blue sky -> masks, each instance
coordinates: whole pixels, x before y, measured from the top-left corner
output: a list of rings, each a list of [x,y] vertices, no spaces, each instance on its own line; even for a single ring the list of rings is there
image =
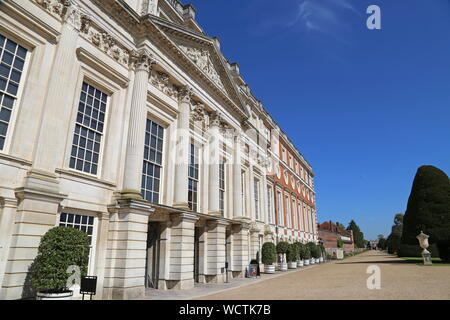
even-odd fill
[[[396,213],[405,211],[414,176],[418,167],[425,164],[435,165],[450,175],[450,0],[233,0],[221,1],[191,0],[197,11],[197,19],[209,36],[217,36],[221,41],[221,49],[230,62],[238,62],[242,75],[254,93],[312,165],[316,175],[317,206],[319,221],[334,220],[347,225],[352,218],[356,221],[368,239],[376,238],[378,234],[388,235]],[[382,30],[368,30],[366,26],[366,8],[374,4],[381,7]]]

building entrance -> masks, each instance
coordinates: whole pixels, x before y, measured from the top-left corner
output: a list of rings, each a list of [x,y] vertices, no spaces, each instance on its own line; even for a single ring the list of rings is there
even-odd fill
[[[146,278],[146,287],[158,289],[159,275],[160,247],[160,240],[161,230],[160,223],[156,222],[150,222],[148,225],[147,255]]]

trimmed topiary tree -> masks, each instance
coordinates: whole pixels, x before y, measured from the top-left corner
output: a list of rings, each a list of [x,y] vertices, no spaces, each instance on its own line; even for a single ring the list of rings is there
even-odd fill
[[[32,284],[35,289],[42,293],[61,293],[69,291],[67,287],[67,279],[71,276],[67,271],[69,266],[75,265],[80,268],[81,276],[87,275],[87,270],[89,255],[89,239],[86,233],[69,227],[54,227],[45,233],[40,242],[37,256],[34,261],[31,272],[32,274]]]
[[[295,242],[293,243],[297,256],[297,260],[298,260],[302,259],[300,257],[300,251],[301,243],[299,242]]]
[[[286,257],[288,262],[296,262],[298,258],[298,252],[295,244],[288,244],[288,245],[286,253]]]
[[[450,261],[450,182],[448,176],[441,170],[433,166],[423,166],[418,169],[414,179],[405,214],[403,220],[403,226],[400,250],[407,245],[414,245],[418,246],[418,242],[416,236],[422,231],[430,236],[429,240],[430,244],[436,243],[440,256],[443,261]]]
[[[311,242],[310,242],[305,245],[309,248],[311,256],[311,257],[315,258],[315,259],[320,257],[320,253],[318,249],[318,247],[315,243]]]
[[[299,243],[298,247],[299,251],[299,259],[301,260],[306,259],[305,256],[305,251],[306,249],[304,244],[303,243]]]
[[[310,259],[311,257],[311,253],[310,248],[306,245],[304,245],[304,259]]]
[[[261,250],[262,250],[262,261],[264,265],[271,265],[275,263],[276,261],[276,255],[277,253],[275,244],[274,244],[271,242],[268,242],[264,243]]]
[[[289,247],[289,243],[287,242],[282,241],[280,242],[276,245],[277,253],[279,254],[283,254],[287,253],[288,247]]]

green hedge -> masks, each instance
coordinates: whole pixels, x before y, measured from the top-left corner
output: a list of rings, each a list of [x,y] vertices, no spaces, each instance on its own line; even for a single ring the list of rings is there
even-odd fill
[[[401,257],[422,257],[421,253],[423,250],[418,244],[416,245],[401,244],[398,252],[398,256]],[[439,257],[439,251],[436,244],[432,244],[427,250],[431,252],[431,256],[434,257]]]

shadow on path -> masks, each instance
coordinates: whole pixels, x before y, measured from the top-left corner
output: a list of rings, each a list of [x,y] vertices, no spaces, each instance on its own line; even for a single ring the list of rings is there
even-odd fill
[[[391,260],[393,261],[385,260],[374,260],[362,261],[348,262],[344,262],[336,263],[337,265],[342,264],[416,264],[419,262],[417,261],[411,261],[405,260],[401,259],[403,260]]]

